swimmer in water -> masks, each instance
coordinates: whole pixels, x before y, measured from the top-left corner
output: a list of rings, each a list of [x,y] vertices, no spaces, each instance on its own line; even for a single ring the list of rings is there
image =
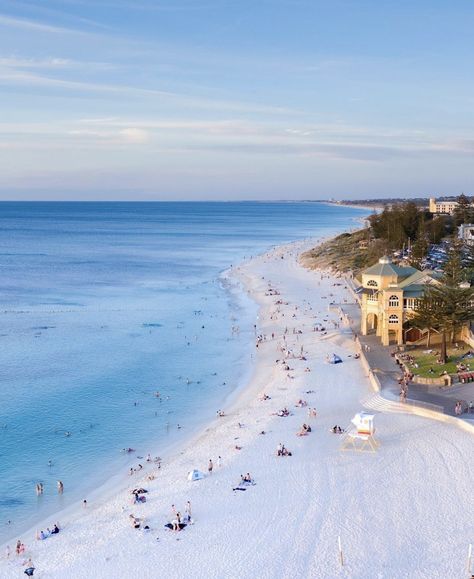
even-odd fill
[[[48,462],[48,466],[51,467],[53,466],[53,463],[51,459],[49,459]]]
[[[64,488],[63,482],[59,480],[57,482],[57,486],[58,494],[63,494]]]

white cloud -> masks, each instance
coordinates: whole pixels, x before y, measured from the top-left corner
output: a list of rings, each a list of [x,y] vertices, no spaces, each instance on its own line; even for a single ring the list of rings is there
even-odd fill
[[[97,142],[105,142],[108,144],[128,144],[137,145],[144,144],[150,141],[151,136],[149,132],[143,129],[135,127],[127,127],[120,130],[81,129],[68,131],[68,135],[85,139],[91,139]]]
[[[126,128],[120,131],[119,133],[127,142],[137,144],[142,144],[148,142],[150,138],[149,134],[146,130],[138,128],[130,127],[131,128]]]

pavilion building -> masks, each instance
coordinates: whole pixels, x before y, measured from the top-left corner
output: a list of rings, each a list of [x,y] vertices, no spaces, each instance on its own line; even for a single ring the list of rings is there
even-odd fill
[[[361,272],[362,284],[359,290],[361,294],[361,335],[375,334],[382,339],[383,345],[389,345],[394,343],[400,345],[407,341],[413,342],[421,338],[422,332],[416,328],[404,328],[405,323],[413,316],[417,299],[422,297],[427,284],[435,283],[432,272],[422,271],[410,266],[402,266],[394,264],[388,256],[379,259],[378,263]]]

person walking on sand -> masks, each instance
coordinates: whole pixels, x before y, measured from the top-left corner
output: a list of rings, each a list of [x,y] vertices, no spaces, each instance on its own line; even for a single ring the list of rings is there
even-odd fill
[[[179,512],[177,512],[175,518],[172,522],[172,530],[175,531],[180,531],[181,529],[181,517]]]
[[[63,494],[64,488],[63,482],[59,480],[57,482],[57,486],[58,494]]]
[[[217,465],[220,469],[222,466],[222,458],[219,454],[217,461]]]
[[[188,524],[191,524],[192,518],[191,502],[188,500],[185,507],[185,519]]]
[[[209,475],[211,475],[213,470],[213,464],[212,459],[209,459],[208,467],[208,471]]]

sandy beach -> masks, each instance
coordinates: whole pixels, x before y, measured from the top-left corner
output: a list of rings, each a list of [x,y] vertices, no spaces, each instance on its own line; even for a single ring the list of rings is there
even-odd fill
[[[297,256],[312,245],[307,241],[278,247],[231,270],[227,275],[236,276],[260,307],[255,334],[255,366],[249,385],[203,432],[163,464],[130,476],[128,487],[105,501],[91,499],[86,506],[60,520],[61,533],[37,542],[31,533],[20,538],[26,545],[25,553],[17,557],[14,542],[10,543],[11,555],[0,554],[0,578],[24,577],[25,562],[31,557],[37,577],[53,579],[156,577],[238,578],[243,576],[262,578],[394,578],[465,578],[467,547],[474,538],[472,435],[454,422],[441,422],[406,412],[401,404],[385,401],[373,390],[360,360],[355,359],[356,347],[351,330],[341,320],[336,305],[352,299],[342,280],[300,267]],[[335,424],[346,429],[353,415],[365,408],[375,411],[376,434],[381,446],[376,452],[341,451],[342,436],[330,431]],[[184,515],[187,501],[191,503],[192,523],[178,533],[163,526],[174,519],[173,507]],[[147,502],[133,505],[131,490],[143,486]],[[205,473],[203,480],[188,481],[187,473],[196,468]],[[277,447],[282,442],[293,455],[277,457]],[[326,358],[336,352],[342,359],[342,364],[328,364]],[[307,436],[296,436],[304,422],[312,427]],[[241,485],[241,476],[249,472],[254,484]],[[139,519],[139,529],[132,528],[131,515]],[[276,414],[286,407],[291,415],[282,417]],[[338,549],[338,536],[343,550],[343,566]],[[316,416],[309,416],[309,408],[316,408]],[[208,472],[210,458],[213,464],[212,474]]]

